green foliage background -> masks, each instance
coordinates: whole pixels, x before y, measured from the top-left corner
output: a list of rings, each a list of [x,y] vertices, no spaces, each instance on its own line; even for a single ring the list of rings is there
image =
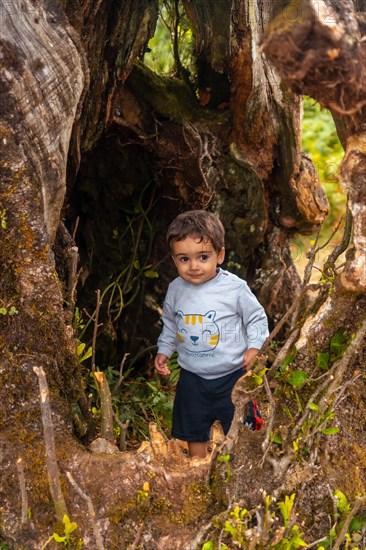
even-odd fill
[[[345,214],[346,198],[345,194],[341,188],[338,173],[339,166],[344,154],[343,148],[338,138],[333,119],[331,113],[326,109],[321,109],[320,105],[309,97],[304,97],[304,113],[302,129],[302,149],[313,161],[319,173],[320,178],[325,188],[330,205],[330,213],[328,218],[327,225],[330,226],[337,222],[339,218]]]
[[[315,267],[323,264],[325,258],[331,253],[335,246],[341,240],[343,231],[343,222],[336,233],[332,238],[332,234],[340,220],[344,220],[346,212],[346,195],[342,188],[339,176],[339,167],[343,157],[344,151],[338,137],[331,113],[326,109],[322,109],[319,104],[309,97],[304,97],[303,105],[304,111],[302,129],[302,150],[314,163],[318,171],[320,179],[324,187],[330,206],[330,212],[321,230],[320,237],[320,243],[325,243],[331,238],[330,242],[320,253],[316,259]],[[316,234],[308,236],[297,235],[291,242],[291,250],[294,262],[301,277],[307,261],[306,254],[314,242]],[[317,279],[318,277],[315,272],[312,278]]]

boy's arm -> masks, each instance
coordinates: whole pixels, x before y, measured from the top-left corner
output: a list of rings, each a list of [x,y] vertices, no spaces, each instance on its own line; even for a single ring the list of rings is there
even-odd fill
[[[267,317],[264,309],[249,288],[245,281],[240,293],[238,303],[239,313],[242,318],[246,332],[248,344],[248,350],[255,350],[258,353],[269,334]],[[252,361],[256,354],[256,353],[251,351],[249,355]]]
[[[157,342],[158,348],[158,352],[155,359],[155,367],[160,374],[171,374],[167,366],[167,362],[169,358],[175,350],[176,344],[176,325],[172,307],[169,298],[169,289],[163,306],[162,320],[163,322],[163,328]]]

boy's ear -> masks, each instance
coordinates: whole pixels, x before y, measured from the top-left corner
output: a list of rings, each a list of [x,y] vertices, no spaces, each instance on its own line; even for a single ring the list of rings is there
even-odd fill
[[[225,249],[224,246],[218,254],[217,261],[217,263],[218,265],[222,264],[224,260],[225,256]]]
[[[171,252],[171,257],[175,265],[177,265],[177,263],[176,259],[172,253]]]

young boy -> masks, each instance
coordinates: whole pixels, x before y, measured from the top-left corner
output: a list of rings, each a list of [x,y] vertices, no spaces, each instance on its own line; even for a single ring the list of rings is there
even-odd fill
[[[243,368],[247,367],[255,357],[268,335],[268,327],[266,314],[244,280],[218,267],[224,261],[224,229],[220,220],[212,213],[200,209],[181,213],[168,227],[167,240],[179,275],[169,286],[163,308],[163,329],[158,341],[158,352],[155,359],[155,367],[161,375],[169,375],[168,360],[174,351],[178,351],[178,360],[181,370],[174,403],[172,436],[188,442],[190,456],[205,458],[212,424],[216,420],[220,421],[225,435],[228,431],[234,414],[231,392],[236,382],[244,373]]]

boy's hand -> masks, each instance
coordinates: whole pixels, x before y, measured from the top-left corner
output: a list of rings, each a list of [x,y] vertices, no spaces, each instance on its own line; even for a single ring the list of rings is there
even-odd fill
[[[255,348],[250,348],[245,352],[244,357],[244,363],[243,365],[244,369],[247,369],[250,365],[259,352],[259,350]]]
[[[158,353],[155,358],[155,367],[158,372],[162,375],[170,375],[171,373],[172,372],[168,369],[167,364],[169,358],[164,354]]]

